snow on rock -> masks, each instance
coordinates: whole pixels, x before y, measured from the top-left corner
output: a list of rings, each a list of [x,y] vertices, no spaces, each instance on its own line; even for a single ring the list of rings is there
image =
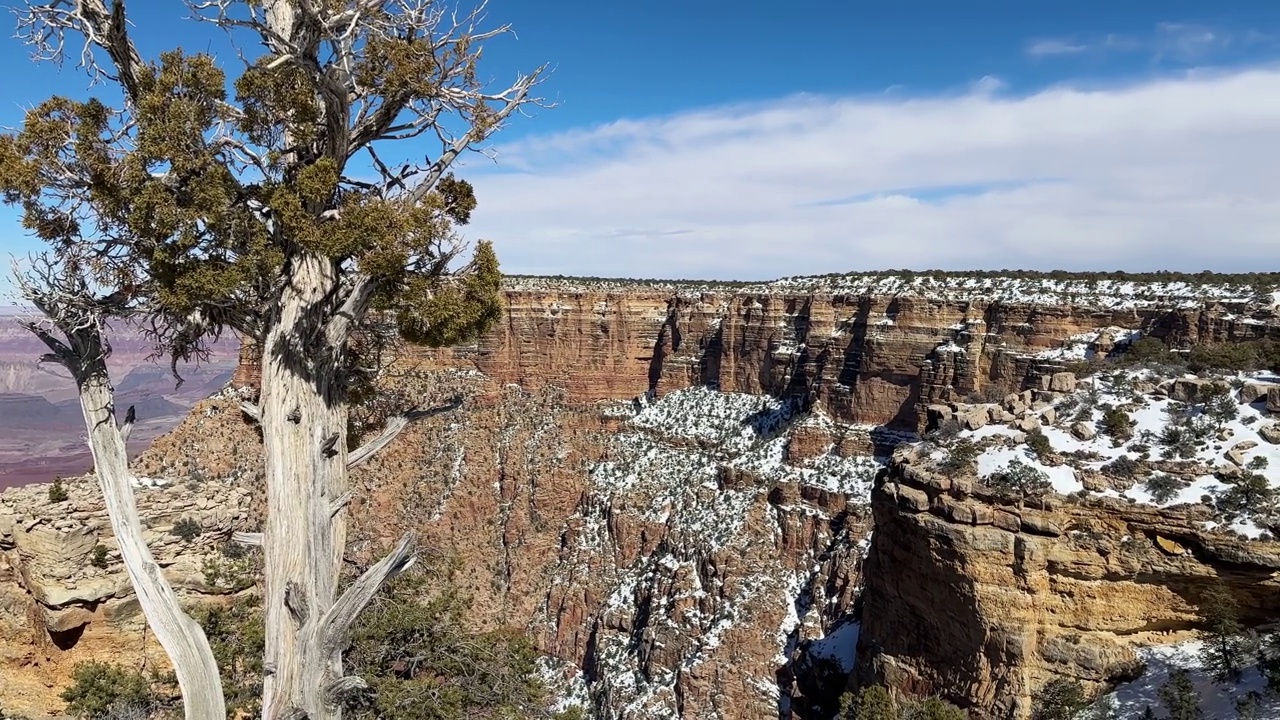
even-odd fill
[[[1159,689],[1176,669],[1187,669],[1201,699],[1201,707],[1205,718],[1215,720],[1232,720],[1238,717],[1234,703],[1251,691],[1259,692],[1263,697],[1257,718],[1280,718],[1280,696],[1266,692],[1265,680],[1256,667],[1248,669],[1237,683],[1218,684],[1203,668],[1197,657],[1204,643],[1194,640],[1175,644],[1151,646],[1138,651],[1138,655],[1146,664],[1146,669],[1142,676],[1133,681],[1118,686],[1111,694],[1119,718],[1138,718],[1149,704],[1159,717],[1167,716],[1159,697]]]
[[[825,540],[836,545],[760,554],[760,541],[782,547],[784,530],[806,521],[826,529],[832,522],[811,498],[834,494],[855,505],[868,503],[872,482],[883,461],[864,456],[840,457],[832,444],[802,458],[787,455],[788,441],[799,428],[846,435],[867,429],[842,427],[818,411],[802,414],[795,404],[767,397],[723,392],[701,387],[671,392],[659,398],[610,408],[611,415],[623,421],[619,432],[611,436],[605,457],[590,471],[590,501],[579,510],[580,523],[556,570],[553,585],[590,582],[593,595],[606,598],[599,612],[607,617],[633,618],[669,648],[679,647],[677,668],[693,668],[713,658],[745,622],[774,649],[774,664],[758,675],[771,697],[761,700],[772,706],[782,701],[774,675],[801,641],[823,625],[822,618],[848,610],[830,602],[820,581],[832,550],[859,559],[859,540],[842,530]],[[588,688],[593,699],[606,702],[618,718],[666,717],[673,706],[678,675],[645,658],[630,633],[605,631],[596,636],[594,677]],[[664,538],[654,551],[639,554],[628,566],[617,567],[619,532]],[[749,572],[722,575],[726,555],[756,557]],[[780,624],[758,625],[765,613]],[[802,493],[800,487],[824,491]]]
[[[860,634],[860,623],[853,622],[843,625],[835,629],[825,637],[814,641],[809,647],[809,655],[815,658],[834,661],[838,663],[844,672],[852,673],[856,664],[856,648]]]
[[[1183,403],[1171,399],[1158,388],[1169,388],[1171,382],[1198,383],[1194,376],[1168,378],[1146,369],[1104,373],[1081,381],[1074,393],[1062,395],[1048,405],[1026,412],[1041,421],[1052,408],[1053,423],[1043,422],[1038,429],[1048,440],[1053,453],[1038,458],[1025,443],[1026,434],[1014,425],[989,424],[975,431],[963,430],[956,436],[973,442],[982,450],[977,458],[979,477],[988,478],[1017,460],[1046,474],[1057,493],[1066,494],[1086,490],[1082,477],[1085,473],[1114,482],[1114,487],[1088,488],[1105,495],[1163,507],[1206,501],[1225,513],[1219,524],[1245,536],[1258,539],[1272,525],[1280,526],[1277,508],[1249,505],[1232,509],[1229,495],[1239,478],[1254,475],[1264,477],[1269,487],[1280,492],[1280,445],[1267,441],[1265,430],[1278,420],[1267,413],[1263,403],[1231,403],[1235,417],[1214,417],[1206,403]],[[1130,438],[1119,440],[1105,430],[1104,413],[1112,408],[1124,411],[1131,423]],[[1219,378],[1215,381],[1237,388],[1248,382],[1271,382],[1272,374],[1259,372]],[[1111,469],[1116,461],[1139,463],[1139,469],[1132,477],[1114,478]],[[1069,429],[1080,422],[1097,432],[1092,438],[1081,439]],[[1171,482],[1176,487],[1162,491],[1152,482]],[[945,449],[935,449],[931,456],[943,458]]]

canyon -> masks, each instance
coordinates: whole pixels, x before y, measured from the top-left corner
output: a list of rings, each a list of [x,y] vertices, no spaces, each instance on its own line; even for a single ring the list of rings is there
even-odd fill
[[[1256,582],[1256,607],[1270,603],[1275,551],[1197,531],[1185,514],[1086,504],[1025,509],[1015,529],[995,525],[997,502],[929,472],[904,444],[926,430],[937,408],[978,396],[1051,393],[1073,357],[1060,351],[1074,343],[1101,357],[1136,330],[1177,347],[1280,336],[1274,299],[1240,288],[1173,283],[1140,285],[1016,279],[931,281],[856,277],[735,286],[622,283],[510,278],[501,321],[474,344],[445,350],[403,349],[369,424],[398,404],[432,408],[460,395],[461,407],[417,422],[357,473],[350,554],[357,563],[375,557],[408,528],[418,529],[429,559],[459,562],[478,625],[520,627],[535,636],[552,683],[603,718],[830,718],[854,674],[887,682],[902,690],[944,693],[984,717],[1025,717],[1029,696],[1056,672],[1098,683],[1127,671],[1133,642],[1188,629],[1195,587],[1222,573]],[[0,494],[0,636],[5,637],[0,705],[47,709],[75,661],[109,654],[128,661],[161,662],[144,634],[90,478],[67,479],[68,500],[51,504],[42,485]],[[173,430],[157,438],[134,462],[139,497],[160,563],[193,602],[224,601],[239,588],[220,586],[201,571],[235,530],[259,530],[261,510],[257,432],[237,408],[258,380],[251,346],[244,349],[227,386],[198,401]],[[1087,524],[1106,539],[1084,550],[1045,529]],[[1165,538],[1190,551],[1172,558],[1153,545],[1119,548],[1125,536]],[[200,538],[178,543],[171,528],[186,517],[201,524]],[[109,547],[107,568],[92,567],[88,556],[99,543]]]

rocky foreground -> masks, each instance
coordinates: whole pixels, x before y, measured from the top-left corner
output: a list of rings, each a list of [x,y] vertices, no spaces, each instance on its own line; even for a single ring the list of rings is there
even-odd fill
[[[1019,431],[1074,389],[1071,351],[1104,356],[1142,332],[1176,346],[1280,336],[1275,309],[1244,291],[1150,288],[1119,302],[1056,288],[930,288],[884,295],[825,286],[728,289],[609,288],[528,281],[506,293],[506,318],[475,346],[406,355],[387,397],[429,407],[461,391],[463,407],[413,426],[356,476],[352,554],[357,561],[373,557],[407,527],[416,527],[433,552],[459,560],[478,624],[519,626],[534,634],[556,678],[604,718],[826,718],[856,672],[920,690],[945,690],[954,700],[1000,717],[1021,717],[1030,694],[1056,672],[1098,683],[1131,661],[1133,644],[1187,628],[1198,578],[1229,575],[1265,604],[1271,568],[1268,546],[1197,525],[1196,509],[1148,508],[1120,499],[1028,501],[1014,510],[983,493],[980,466],[968,478],[933,471],[919,449],[893,449],[925,431],[942,410],[976,425]],[[0,629],[6,650],[0,706],[28,698],[32,712],[57,710],[56,687],[75,661],[96,655],[137,660],[145,642],[89,480],[74,480],[60,504],[41,485],[0,495]],[[224,545],[231,532],[259,528],[258,439],[236,408],[257,380],[247,353],[229,391],[206,401],[137,461],[138,491],[160,561],[191,601],[214,601],[236,590]],[[174,531],[187,518],[201,531],[186,540]]]

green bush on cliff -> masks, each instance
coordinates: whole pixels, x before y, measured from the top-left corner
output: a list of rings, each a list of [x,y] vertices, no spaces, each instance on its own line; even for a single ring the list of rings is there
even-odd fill
[[[1014,458],[1003,468],[984,480],[984,484],[997,493],[1012,496],[1020,501],[1030,497],[1038,497],[1051,491],[1053,487],[1046,473],[1018,459]]]
[[[66,713],[83,720],[101,720],[113,715],[136,713],[143,717],[154,715],[174,706],[172,688],[175,681],[154,674],[149,675],[114,664],[96,661],[77,664],[73,669],[72,684],[59,695],[67,704]]]
[[[967,712],[939,698],[933,697],[915,700],[896,701],[888,690],[882,686],[874,685],[863,688],[855,694],[851,692],[845,693],[840,700],[839,720],[965,720],[968,716]]]
[[[1078,712],[1088,705],[1084,689],[1079,681],[1060,677],[1052,680],[1041,689],[1034,701],[1031,720],[1072,720]]]

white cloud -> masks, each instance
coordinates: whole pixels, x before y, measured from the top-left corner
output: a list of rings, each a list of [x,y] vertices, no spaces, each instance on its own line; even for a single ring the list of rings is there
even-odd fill
[[[1258,68],[1229,74],[1198,73],[1123,87],[1084,90],[1063,86],[1020,97],[990,94],[980,83],[965,93],[931,97],[877,96],[846,98],[799,96],[768,103],[707,109],[666,117],[626,120],[499,145],[500,169],[473,164],[461,170],[475,183],[480,203],[468,236],[493,239],[509,272],[657,277],[760,278],[884,267],[1276,270],[1280,253],[1280,86],[1280,70]]]
[[[1079,54],[1088,50],[1088,46],[1068,39],[1040,39],[1029,44],[1026,50],[1027,54],[1036,57]]]

